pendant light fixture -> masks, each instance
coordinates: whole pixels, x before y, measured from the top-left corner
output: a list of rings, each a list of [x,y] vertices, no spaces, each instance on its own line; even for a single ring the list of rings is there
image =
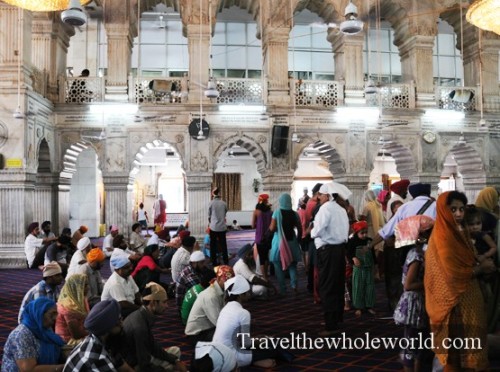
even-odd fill
[[[70,0],[1,0],[8,4],[13,5],[17,7],[31,11],[61,11],[67,9],[70,2]],[[83,6],[89,4],[92,0],[79,0],[80,5]]]
[[[212,0],[208,0],[209,28],[209,79],[207,83],[207,88],[204,93],[207,98],[215,98],[219,97],[219,92],[216,88],[216,84],[215,80],[213,76],[212,57]]]
[[[472,24],[479,28],[487,31],[491,31],[495,33],[500,35],[500,9],[498,0],[476,0],[469,7],[466,16],[467,21]]]

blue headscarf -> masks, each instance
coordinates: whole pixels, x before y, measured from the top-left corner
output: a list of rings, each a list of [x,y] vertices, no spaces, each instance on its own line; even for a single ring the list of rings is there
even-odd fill
[[[21,323],[29,329],[40,342],[40,351],[37,360],[37,364],[45,365],[58,364],[60,358],[61,348],[65,343],[59,335],[55,334],[52,329],[43,327],[43,322],[44,314],[50,309],[56,306],[56,303],[52,300],[45,297],[40,297],[35,300],[28,303],[23,311]]]
[[[290,194],[286,193],[282,193],[284,194],[281,194],[278,200],[279,204],[279,208],[282,210],[292,210],[292,202]],[[282,221],[282,213],[276,213],[277,232],[280,240],[284,238],[283,234]]]

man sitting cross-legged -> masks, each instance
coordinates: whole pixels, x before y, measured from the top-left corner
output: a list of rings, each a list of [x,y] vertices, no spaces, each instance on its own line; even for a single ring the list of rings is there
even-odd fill
[[[126,349],[126,361],[137,371],[149,371],[153,372],[166,371],[187,371],[186,366],[180,360],[180,351],[179,347],[175,346],[165,349],[154,339],[153,333],[153,329],[156,316],[162,315],[165,311],[167,307],[167,296],[166,292],[162,286],[153,282],[149,282],[142,293],[143,306],[129,315],[123,324],[127,346]]]
[[[185,330],[187,336],[190,344],[194,346],[199,341],[211,341],[212,339],[219,314],[224,305],[224,283],[229,279],[234,277],[234,270],[229,266],[223,265],[218,267],[215,281],[205,290],[200,293],[194,303],[189,315]]]
[[[40,297],[46,297],[56,302],[57,302],[60,291],[58,287],[63,281],[62,271],[61,268],[57,262],[52,262],[44,266],[43,273],[43,279],[29,290],[24,297],[20,309],[18,317],[18,322],[21,323],[21,318],[23,310],[28,303]]]
[[[137,285],[131,276],[133,268],[131,263],[126,255],[117,255],[111,257],[111,262],[115,270],[106,282],[104,286],[101,301],[113,299],[119,302],[121,309],[121,313],[124,318],[134,311],[138,309],[141,304],[141,299]]]
[[[116,300],[103,300],[93,307],[85,320],[84,325],[89,334],[82,342],[75,347],[68,357],[63,372],[100,371],[107,371],[130,372],[135,371],[122,359],[123,351],[121,347],[123,336],[123,330],[120,312],[120,306]]]
[[[88,294],[88,300],[90,307],[92,307],[101,300],[101,296],[103,291],[103,285],[104,287],[103,279],[100,272],[102,265],[106,258],[104,252],[99,248],[94,248],[90,250],[87,256],[87,262],[84,264],[79,266],[76,273],[79,274],[83,274],[87,276],[88,280],[89,289]]]
[[[177,281],[176,288],[176,302],[177,308],[180,314],[181,309],[184,298],[185,293],[193,286],[201,282],[201,274],[206,268],[205,262],[205,258],[204,254],[200,251],[194,251],[190,256],[190,264],[183,269],[180,274]]]

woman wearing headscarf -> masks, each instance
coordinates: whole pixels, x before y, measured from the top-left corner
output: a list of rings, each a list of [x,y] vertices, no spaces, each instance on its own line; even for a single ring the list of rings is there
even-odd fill
[[[21,323],[10,333],[4,347],[1,371],[5,372],[30,371],[41,365],[45,366],[47,371],[62,371],[64,365],[60,364],[61,360],[61,352],[64,342],[61,337],[53,332],[54,325],[57,314],[57,310],[55,302],[45,297],[41,297],[27,304],[23,312]]]
[[[485,187],[478,195],[476,199],[475,206],[481,210],[482,214],[482,218],[483,222],[482,231],[489,233],[494,238],[496,234],[496,229],[499,216],[499,195],[497,191],[494,187]]]
[[[460,370],[485,370],[488,366],[488,359],[486,343],[487,328],[483,297],[477,277],[496,270],[492,261],[488,260],[478,263],[473,245],[460,223],[464,214],[464,210],[467,200],[464,194],[456,191],[442,193],[437,200],[437,214],[432,234],[425,255],[426,264],[424,277],[425,303],[435,341],[434,345],[440,348],[436,355],[439,360],[445,367],[445,371]],[[441,346],[446,338],[472,338],[481,340],[482,349],[445,349]]]
[[[88,287],[88,279],[86,275],[80,274],[75,274],[67,279],[61,291],[57,304],[57,309],[58,313],[56,318],[55,331],[68,345],[75,346],[86,337],[88,333],[84,326],[84,322],[89,312],[89,306],[87,297]]]
[[[158,245],[154,244],[155,245],[148,245],[144,250],[144,254],[137,264],[134,270],[131,274],[140,290],[141,291],[145,288],[146,284],[150,282],[154,282],[162,285],[165,289],[169,286],[160,282],[160,274],[170,272],[170,269],[164,269],[159,266],[158,260],[160,251]]]
[[[360,220],[365,220],[368,225],[368,237],[373,239],[377,236],[378,232],[385,224],[385,219],[382,210],[382,206],[378,200],[373,190],[367,190],[364,194],[364,199],[365,203],[362,211],[359,217]],[[374,246],[378,269],[378,273],[376,273],[375,277],[380,279],[383,275],[383,252],[384,242],[381,242]]]
[[[279,209],[275,210],[273,214],[269,230],[274,233],[270,255],[270,261],[274,264],[275,271],[280,287],[280,292],[283,296],[286,292],[285,279],[285,271],[289,270],[291,288],[296,292],[298,291],[297,284],[297,264],[301,258],[301,253],[298,238],[302,236],[302,230],[300,220],[297,212],[293,211],[291,197],[289,193],[282,193],[279,198]],[[295,227],[297,230],[297,236],[295,233]]]
[[[260,194],[252,217],[252,228],[255,229],[255,244],[257,245],[258,255],[260,263],[260,270],[265,280],[268,280],[269,253],[271,246],[271,241],[272,236],[268,230],[271,222],[272,216],[271,204],[269,204],[269,194]]]

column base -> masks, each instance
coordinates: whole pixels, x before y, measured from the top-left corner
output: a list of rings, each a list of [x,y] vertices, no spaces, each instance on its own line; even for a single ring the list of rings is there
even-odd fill
[[[436,108],[436,103],[435,94],[433,93],[417,93],[416,100],[416,108]]]
[[[26,258],[24,252],[24,245],[0,245],[0,269],[27,269]]]
[[[366,106],[366,100],[364,95],[364,91],[362,89],[360,90],[346,90],[345,93],[345,105],[348,106]]]
[[[129,99],[128,94],[128,88],[125,84],[125,86],[106,86],[105,89],[105,101],[120,102],[128,102]]]
[[[289,106],[290,104],[290,100],[289,91],[287,90],[269,90],[267,99],[267,103],[270,105],[285,105]]]

